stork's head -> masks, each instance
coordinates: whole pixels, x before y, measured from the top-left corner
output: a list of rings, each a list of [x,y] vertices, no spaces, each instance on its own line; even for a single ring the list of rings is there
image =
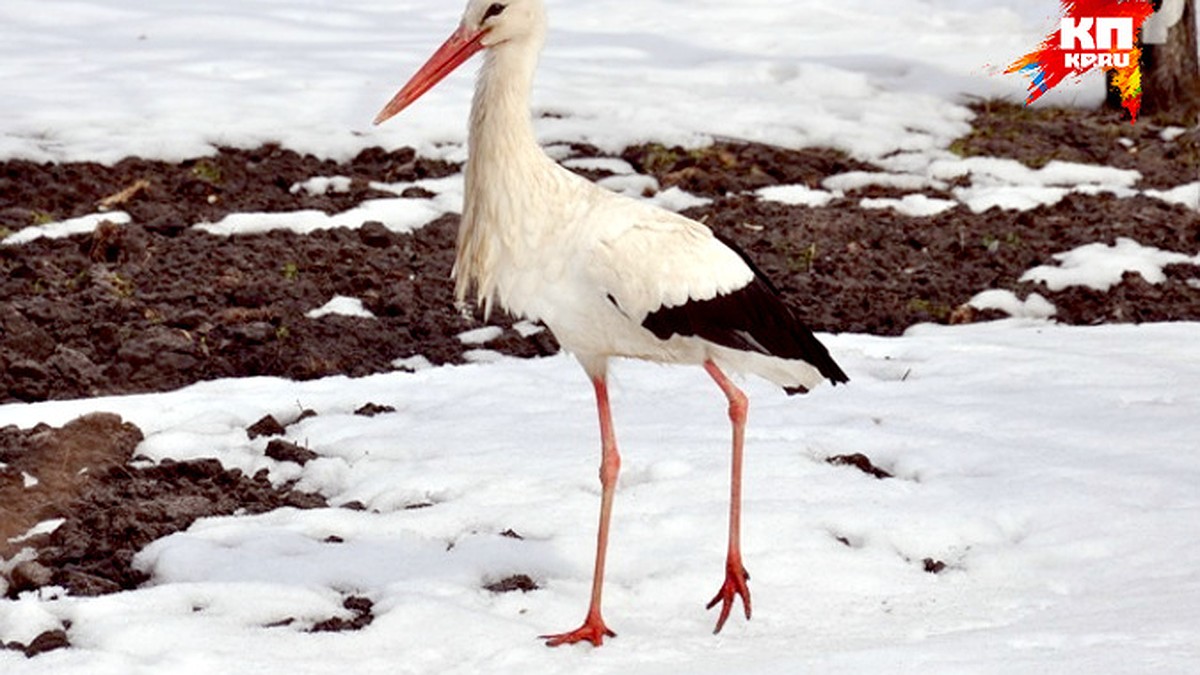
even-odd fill
[[[397,114],[420,97],[473,55],[483,49],[499,47],[508,43],[517,43],[541,40],[545,29],[545,18],[542,0],[470,0],[457,29],[380,112],[374,121],[377,125]]]
[[[545,16],[542,0],[471,0],[465,9],[461,25],[470,27],[483,32],[482,44],[487,48],[506,42],[541,38],[545,29]]]

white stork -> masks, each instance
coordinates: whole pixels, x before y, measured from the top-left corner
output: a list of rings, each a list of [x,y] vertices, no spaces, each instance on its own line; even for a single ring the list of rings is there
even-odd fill
[[[607,365],[611,357],[630,357],[659,362],[702,365],[728,399],[733,434],[729,530],[725,581],[707,608],[722,604],[714,633],[720,631],[739,595],[748,620],[752,609],[739,538],[743,442],[748,400],[724,372],[753,373],[786,388],[807,390],[827,378],[836,384],[849,379],[813,334],[781,300],[773,286],[743,253],[700,223],[607,190],[559,166],[542,151],[533,132],[528,100],[546,26],[542,0],[470,0],[459,27],[377,115],[376,125],[399,113],[478,51],[486,51],[471,107],[465,198],[453,274],[460,303],[473,289],[486,314],[496,303],[514,315],[544,322],[564,348],[575,356],[593,383],[600,421],[602,495],[590,607],[580,629],[545,637],[549,646],[589,641],[598,647],[611,632],[601,616],[601,599],[611,508],[620,465],[606,385]]]

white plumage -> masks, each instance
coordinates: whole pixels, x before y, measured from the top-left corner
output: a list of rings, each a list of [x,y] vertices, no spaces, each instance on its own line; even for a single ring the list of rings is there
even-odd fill
[[[725,584],[709,606],[722,601],[719,632],[736,597],[741,597],[749,619],[750,602],[739,542],[741,460],[746,398],[724,375],[723,370],[757,374],[784,387],[808,389],[825,379],[846,382],[845,375],[748,260],[700,223],[602,188],[556,164],[537,146],[528,105],[535,67],[546,31],[542,0],[471,0],[458,29],[378,115],[377,124],[405,108],[473,54],[486,49],[471,112],[465,198],[454,272],[460,302],[473,293],[487,313],[497,304],[514,315],[544,322],[565,349],[574,354],[594,383],[601,425],[603,494],[591,608],[581,629],[550,637],[550,645],[587,640],[598,646],[609,632],[599,613],[609,516],[619,463],[605,383],[609,357],[632,357],[664,362],[703,365],[728,397],[734,432],[729,544]]]

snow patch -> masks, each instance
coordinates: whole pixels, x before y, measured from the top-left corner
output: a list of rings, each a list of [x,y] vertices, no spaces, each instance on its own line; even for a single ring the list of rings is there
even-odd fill
[[[631,175],[636,173],[633,167],[626,161],[618,158],[604,157],[593,157],[589,158],[574,158],[563,161],[562,165],[567,168],[594,171],[606,171],[614,175]]]
[[[892,209],[903,215],[914,217],[925,217],[939,214],[958,206],[958,201],[932,198],[920,193],[906,195],[901,199],[891,198],[865,198],[860,201],[860,207],[870,209]]]
[[[968,175],[978,184],[993,185],[1061,186],[1072,187],[1083,185],[1092,185],[1104,187],[1132,187],[1141,177],[1141,172],[1105,166],[1053,160],[1038,169],[1033,169],[1014,159],[990,157],[972,157],[953,160],[944,159],[933,162],[930,167],[931,176],[941,180],[950,180]]]
[[[876,186],[912,191],[920,190],[926,188],[945,189],[949,186],[945,182],[922,175],[884,172],[852,171],[830,176],[822,181],[822,187],[832,191],[847,192],[867,187]]]
[[[817,208],[825,206],[835,199],[841,197],[841,193],[815,189],[802,184],[794,184],[762,187],[754,192],[761,199],[791,205],[802,205]]]
[[[503,328],[496,326],[485,326],[460,333],[455,337],[463,344],[468,345],[479,345],[484,344],[500,337],[503,333]]]
[[[675,212],[690,208],[708,204],[712,200],[691,194],[675,186],[661,191],[659,182],[653,176],[631,173],[609,176],[601,179],[596,184],[613,191]]]
[[[1038,292],[1030,293],[1023,301],[1011,291],[1007,290],[992,289],[978,293],[969,300],[967,304],[977,309],[993,309],[1002,311],[1015,318],[1038,319],[1048,319],[1056,314],[1056,307]]]
[[[462,172],[441,178],[422,179],[415,181],[404,181],[393,183],[378,181],[370,181],[369,186],[373,189],[394,194],[399,197],[410,188],[417,187],[435,194],[434,202],[448,212],[459,212],[465,189],[465,176]]]
[[[410,372],[417,372],[435,367],[433,363],[426,357],[422,355],[414,355],[409,357],[399,358],[392,361],[391,365],[398,370],[402,370]]]
[[[341,176],[331,177],[314,177],[307,180],[293,184],[289,189],[290,194],[297,194],[302,191],[311,196],[320,196],[330,193],[344,193],[349,192],[352,184],[352,178]]]
[[[661,208],[676,212],[709,204],[713,200],[688,193],[675,185],[665,190],[660,191],[650,197],[646,201]]]
[[[49,534],[55,531],[65,522],[65,518],[56,518],[42,521],[29,528],[25,533],[8,539],[9,543],[19,543],[40,535]],[[32,487],[26,483],[25,488]]]
[[[613,175],[600,179],[597,184],[614,192],[628,196],[641,199],[658,192],[660,188],[658,181],[652,176],[640,174]]]
[[[1084,286],[1104,292],[1120,282],[1124,272],[1137,272],[1149,283],[1158,284],[1166,279],[1162,269],[1166,265],[1181,263],[1200,264],[1200,255],[1194,256],[1143,246],[1131,238],[1120,237],[1113,246],[1097,242],[1081,246],[1066,252],[1053,254],[1058,265],[1043,265],[1030,269],[1023,274],[1019,281],[1043,282],[1052,291],[1059,291],[1070,286]]]
[[[1187,131],[1186,128],[1178,126],[1166,126],[1159,133],[1160,139],[1166,142],[1173,142]]]
[[[523,319],[513,324],[513,328],[522,338],[526,338],[544,331],[545,327],[542,325],[534,323],[528,320]]]
[[[506,357],[500,352],[488,349],[471,349],[465,351],[463,355],[464,360],[468,363],[479,364],[488,364],[497,362],[502,360]]]
[[[367,200],[357,206],[341,213],[329,214],[316,210],[280,212],[232,213],[214,223],[201,223],[193,226],[197,229],[211,234],[225,236],[260,233],[278,230],[287,230],[300,234],[340,227],[358,229],[367,221],[379,221],[392,232],[407,233],[424,226],[445,214],[460,212],[463,195],[463,174],[459,173],[448,177],[397,183],[370,182],[370,188],[395,194],[399,197]],[[420,187],[436,194],[430,198],[403,198],[398,196],[411,187]]]
[[[305,235],[314,231],[343,227],[357,230],[367,221],[379,221],[389,230],[399,233],[406,233],[424,226],[444,214],[445,210],[434,206],[431,200],[397,199],[377,199],[365,201],[356,207],[338,214],[331,215],[315,210],[281,212],[231,213],[215,223],[201,223],[194,226],[198,230],[215,235],[226,236],[262,233],[278,230],[286,230]]]
[[[0,240],[0,245],[14,245],[27,243],[44,237],[51,239],[63,238],[78,234],[91,234],[99,224],[106,221],[119,225],[129,224],[132,220],[130,214],[120,211],[113,211],[92,214],[60,221],[26,227]]]
[[[1015,160],[990,156],[935,160],[929,167],[930,175],[938,180],[949,181],[966,176],[971,178],[971,186],[954,188],[953,195],[977,214],[993,207],[1015,210],[1027,210],[1056,203],[1073,191],[1095,194],[1101,192],[1110,192],[1123,196],[1135,194],[1131,189],[1142,176],[1139,171],[1053,160],[1040,169],[1033,169]]]
[[[1200,181],[1185,184],[1166,190],[1147,189],[1143,192],[1148,196],[1154,197],[1170,203],[1177,204],[1196,210],[1200,210]]]
[[[365,308],[361,299],[344,296],[334,296],[331,300],[321,307],[308,311],[305,316],[312,319],[316,319],[330,315],[339,315],[375,319],[375,315]]]
[[[1055,204],[1062,200],[1072,190],[1058,187],[1010,186],[988,186],[986,187],[960,187],[953,190],[953,195],[975,213],[981,213],[993,207],[1009,210],[1017,210],[1022,211]]]

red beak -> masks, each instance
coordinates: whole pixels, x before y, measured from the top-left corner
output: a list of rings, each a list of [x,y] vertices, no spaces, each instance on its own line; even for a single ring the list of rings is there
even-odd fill
[[[399,113],[438,83],[473,55],[485,47],[481,42],[487,30],[472,31],[461,25],[387,104],[374,119],[374,124],[379,124]]]

